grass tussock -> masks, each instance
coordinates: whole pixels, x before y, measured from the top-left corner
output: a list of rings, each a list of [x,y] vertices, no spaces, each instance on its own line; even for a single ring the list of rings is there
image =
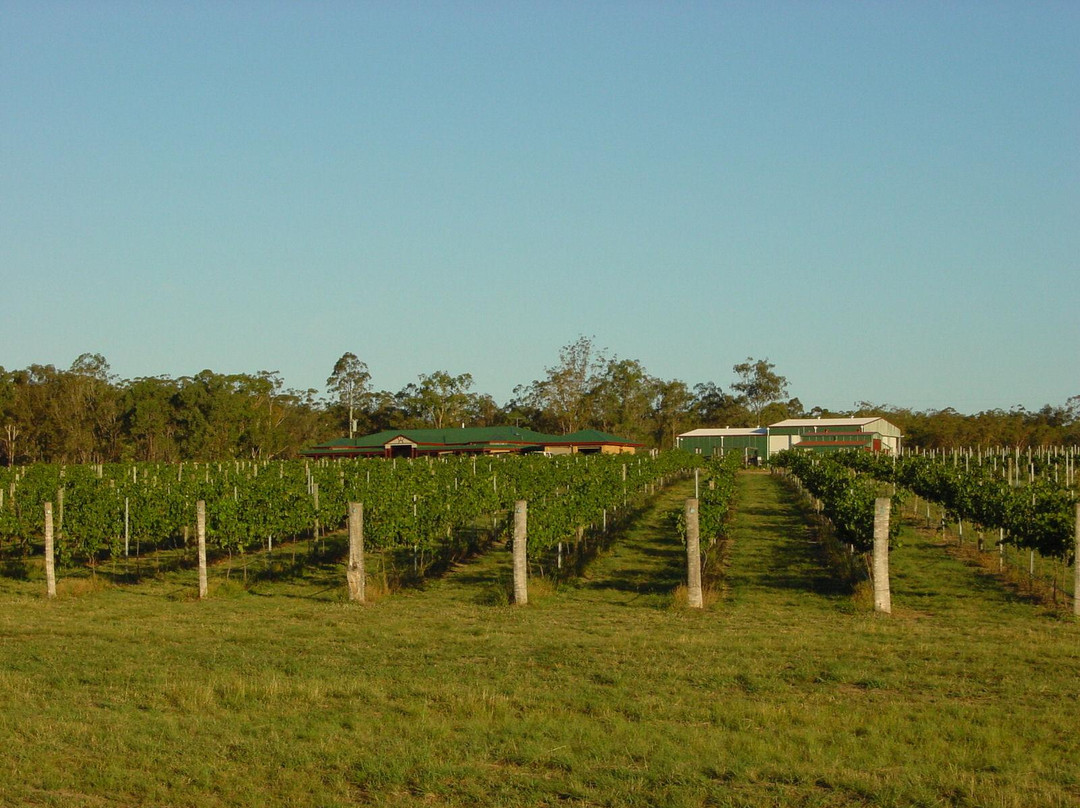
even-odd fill
[[[708,609],[713,607],[722,601],[721,591],[715,586],[702,585],[702,598],[703,608]],[[672,606],[677,609],[690,609],[687,584],[679,584],[672,593]]]
[[[863,613],[873,612],[874,608],[874,591],[873,582],[868,579],[864,579],[855,583],[851,596],[851,600],[855,611]]]
[[[91,576],[89,577],[59,577],[56,583],[56,594],[58,598],[80,598],[102,592],[109,588],[112,584],[106,579],[99,576]]]

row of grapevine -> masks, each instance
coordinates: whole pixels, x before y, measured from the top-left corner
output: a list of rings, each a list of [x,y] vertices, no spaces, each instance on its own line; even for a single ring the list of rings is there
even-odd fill
[[[741,466],[742,458],[733,451],[720,458],[710,458],[706,464],[706,487],[699,492],[699,518],[701,534],[710,540],[721,535],[729,518],[733,506],[736,484],[736,472]]]
[[[1017,447],[974,447],[946,450],[907,450],[901,455],[905,458],[914,457],[933,461],[956,468],[962,466],[966,472],[977,467],[981,473],[1003,478],[1016,487],[1042,480],[1072,488],[1078,483],[1076,463],[1080,447],[1068,446],[1044,446],[1022,450]]]
[[[419,554],[441,552],[458,531],[507,513],[515,499],[529,499],[532,513],[530,539],[539,552],[572,535],[577,527],[596,522],[643,491],[699,461],[682,453],[664,453],[657,456],[453,457],[407,461],[374,459],[342,461],[204,464],[123,464],[67,467],[40,465],[4,471],[0,477],[0,539],[30,552],[43,532],[44,502],[53,502],[57,513],[57,555],[62,564],[120,556],[126,541],[139,542],[145,548],[175,547],[192,535],[196,501],[206,501],[208,538],[212,549],[241,552],[277,541],[336,529],[345,523],[348,501],[365,503],[367,544],[374,550],[410,549]]]
[[[514,481],[517,498],[526,500],[529,504],[528,545],[530,556],[547,552],[583,527],[598,524],[630,506],[649,493],[674,478],[685,474],[692,466],[701,463],[694,454],[680,452],[667,452],[651,457],[640,457],[625,463],[616,456],[590,458],[590,462],[576,466],[544,463],[528,468],[528,464],[523,464],[525,472]]]
[[[822,513],[831,521],[840,540],[861,552],[870,552],[873,544],[875,498],[882,497],[881,486],[868,476],[857,474],[837,460],[837,455],[814,455],[796,450],[786,450],[773,456],[769,462],[774,466],[787,469],[813,497],[820,501]],[[893,493],[890,513],[889,528],[890,543],[896,539],[900,530],[900,507],[899,496]]]
[[[1001,529],[1010,543],[1059,559],[1067,559],[1074,549],[1076,493],[1048,474],[1037,475],[1020,488],[991,466],[945,462],[930,456],[911,455],[895,458],[865,453],[842,453],[836,459],[851,468],[883,481],[891,482],[941,506],[949,522],[964,520],[988,529]]]

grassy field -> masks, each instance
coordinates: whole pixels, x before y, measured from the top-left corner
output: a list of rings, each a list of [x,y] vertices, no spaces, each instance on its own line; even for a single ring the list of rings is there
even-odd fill
[[[194,573],[170,574],[132,587],[65,581],[55,602],[43,599],[41,582],[0,579],[0,804],[15,806],[346,806],[350,805],[813,806],[895,805],[1074,806],[1080,803],[1080,743],[1069,733],[1079,711],[1080,625],[1011,592],[973,563],[952,557],[933,538],[908,530],[892,558],[894,617],[870,615],[820,564],[802,513],[776,478],[752,473],[740,476],[740,502],[721,591],[707,610],[694,613],[676,604],[684,557],[665,513],[679,507],[692,482],[665,491],[631,531],[577,580],[556,589],[534,582],[527,608],[504,606],[510,555],[500,548],[428,585],[357,607],[345,602],[344,569],[325,566],[297,580],[216,583],[209,602],[193,601]]]

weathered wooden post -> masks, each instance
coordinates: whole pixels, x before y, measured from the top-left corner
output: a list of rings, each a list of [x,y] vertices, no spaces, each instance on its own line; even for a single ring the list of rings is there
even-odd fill
[[[688,604],[692,608],[703,608],[703,601],[701,575],[699,525],[699,511],[697,498],[689,498],[685,503]]]
[[[199,500],[196,504],[196,534],[198,550],[199,599],[206,599],[208,592],[206,554],[206,527],[205,500]]]
[[[363,603],[366,599],[365,584],[365,570],[363,524],[363,508],[362,503],[349,503],[348,508],[349,552],[347,572],[350,600]]]
[[[1075,513],[1074,542],[1074,614],[1080,618],[1080,503],[1077,503]]]
[[[875,611],[891,615],[891,595],[890,591],[888,558],[889,546],[889,528],[891,501],[887,498],[882,497],[875,500],[873,539],[873,573],[874,607]]]
[[[517,500],[514,507],[513,552],[513,572],[514,604],[519,605],[525,605],[528,599],[527,588],[527,557],[526,553],[527,541],[527,502],[523,500]]]
[[[47,597],[54,598],[56,594],[53,523],[53,506],[52,502],[45,502],[44,507],[44,516],[45,566],[47,586]]]

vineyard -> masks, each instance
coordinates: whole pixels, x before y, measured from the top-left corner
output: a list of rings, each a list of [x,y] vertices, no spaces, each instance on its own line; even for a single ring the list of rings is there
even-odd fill
[[[1023,457],[1015,451],[990,453],[958,452],[950,455],[912,454],[898,457],[859,452],[841,452],[824,456],[788,451],[775,456],[774,465],[785,470],[809,494],[818,510],[830,521],[836,537],[853,551],[868,552],[873,523],[875,497],[888,496],[891,502],[890,544],[898,540],[905,502],[911,502],[910,521],[929,529],[936,526],[943,540],[950,527],[954,528],[958,545],[964,545],[965,525],[980,555],[990,543],[997,545],[998,572],[1005,572],[1007,559],[1016,560],[1018,552],[1026,552],[1024,578],[1033,587],[1038,566],[1055,602],[1060,591],[1073,599],[1073,612],[1079,616],[1080,571],[1075,563],[1080,555],[1080,510],[1075,481],[1074,451],[1054,450]],[[1070,595],[1067,566],[1074,565]]]
[[[1080,797],[1078,771],[1065,738],[1075,697],[1075,623],[1053,618],[953,556],[922,520],[929,484],[912,493],[898,473],[909,464],[975,477],[978,464],[931,457],[878,460],[866,455],[785,455],[786,475],[739,471],[739,456],[720,461],[673,453],[658,455],[155,465],[28,467],[3,477],[3,553],[32,571],[0,577],[0,778],[0,805],[463,805],[809,805],[922,804],[1071,805]],[[874,501],[890,496],[894,617],[872,619],[807,537],[815,509],[857,555],[867,551]],[[411,580],[392,596],[355,609],[345,601],[345,516],[352,501],[364,502],[368,548]],[[516,502],[528,502],[529,575],[539,584],[524,608],[510,607],[505,586],[512,560],[500,543],[511,536]],[[191,550],[195,503],[205,502],[209,540],[219,562],[211,598],[195,600]],[[687,580],[690,502],[698,502],[703,576],[713,592],[704,609],[681,608],[678,591]],[[68,586],[54,600],[40,596],[44,504],[51,503]],[[289,572],[227,583],[228,556],[270,560],[272,547]],[[1054,482],[1049,464],[1006,488],[1025,502]],[[989,529],[939,491],[933,514],[965,519],[970,533]],[[114,576],[141,552],[144,576]],[[785,479],[797,478],[811,505],[799,505]],[[183,561],[168,571],[156,558]],[[467,565],[439,563],[467,555]]]
[[[326,535],[345,527],[349,501],[364,504],[366,546],[417,579],[508,534],[514,501],[525,500],[529,506],[528,556],[538,570],[557,575],[578,565],[610,530],[617,527],[659,488],[703,465],[699,457],[678,451],[651,455],[577,455],[562,457],[453,457],[417,460],[352,460],[206,464],[117,464],[74,466],[37,465],[0,472],[0,547],[7,559],[40,555],[46,502],[53,505],[57,564],[104,570],[133,555],[160,554],[191,564],[197,501],[205,502],[207,544],[212,555],[221,558],[266,551],[303,538],[314,553]],[[716,503],[705,508],[708,529],[717,529],[727,506],[720,498],[730,495],[732,471],[716,475],[710,491]]]
[[[708,483],[701,497],[702,532],[707,536],[719,535],[729,514],[736,466],[681,451],[638,456],[612,455],[549,457],[448,457],[413,460],[348,460],[159,464],[138,463],[66,466],[42,464],[0,471],[0,551],[11,569],[41,553],[45,503],[52,503],[55,522],[55,553],[60,568],[80,566],[108,572],[132,557],[154,557],[156,571],[163,565],[192,566],[196,502],[205,502],[207,543],[212,557],[241,557],[292,544],[294,565],[298,539],[312,556],[326,549],[325,537],[345,527],[349,502],[364,503],[367,549],[381,554],[384,579],[389,564],[394,581],[419,580],[510,535],[513,503],[524,499],[529,507],[528,558],[534,572],[558,578],[579,570],[650,496],[674,479],[705,472]],[[891,497],[890,541],[898,539],[904,504],[912,501],[912,516],[923,502],[929,523],[931,502],[937,507],[941,530],[953,524],[962,543],[965,525],[980,541],[993,532],[1003,559],[1006,546],[1030,552],[1029,567],[1034,572],[1036,554],[1066,565],[1075,553],[1075,455],[1071,451],[929,454],[896,457],[853,451],[822,456],[788,450],[774,457],[771,465],[788,471],[834,527],[836,537],[854,552],[868,553],[873,530],[875,497]]]
[[[923,455],[910,455],[897,459],[845,453],[838,459],[850,468],[906,490],[943,508],[945,522],[956,524],[961,532],[965,521],[980,531],[997,530],[1001,540],[1017,547],[1038,551],[1041,555],[1065,560],[1075,551],[1074,530],[1077,496],[1073,486],[1072,454],[1030,458],[1022,478],[1018,452],[1015,457],[992,455],[984,464],[981,455],[974,464],[968,454],[961,463],[958,454],[946,459]]]

